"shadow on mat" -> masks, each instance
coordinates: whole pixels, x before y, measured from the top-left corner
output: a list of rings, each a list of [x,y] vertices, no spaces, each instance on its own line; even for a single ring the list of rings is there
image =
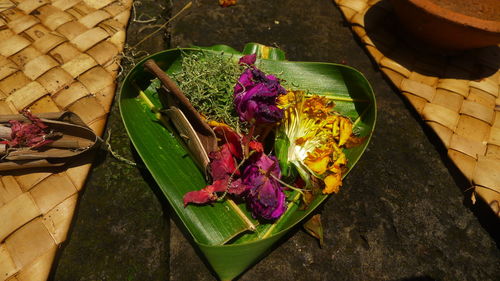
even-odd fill
[[[364,17],[364,28],[358,24],[353,23],[352,29],[360,38],[361,43],[372,57],[376,68],[383,70],[396,92],[401,92],[396,87],[409,75],[412,80],[423,81],[427,84],[437,83],[439,79],[461,79],[477,81],[494,75],[500,67],[500,48],[496,46],[465,51],[445,52],[433,49],[429,46],[419,42],[404,30],[397,18],[388,0],[383,0],[369,8]],[[492,211],[485,201],[479,200],[474,205],[470,199],[472,190],[470,182],[448,156],[447,152],[448,148],[444,145],[437,134],[426,123],[408,100],[404,99],[405,103],[417,120],[421,123],[424,130],[441,155],[443,162],[450,172],[458,186],[464,194],[464,205],[473,212],[481,225],[495,241],[500,250],[500,230],[498,226],[499,219]],[[431,280],[429,279],[414,279],[418,280]]]
[[[396,16],[388,0],[384,0],[379,2],[370,8],[365,15],[364,20],[366,34],[371,40],[377,49],[381,54],[372,53],[375,59],[385,57],[396,62],[408,70],[423,75],[444,78],[448,78],[474,80],[479,80],[492,75],[497,71],[500,66],[500,48],[496,46],[486,48],[463,51],[458,51],[448,52],[437,50],[420,42],[403,29]],[[398,71],[395,67],[393,70]]]

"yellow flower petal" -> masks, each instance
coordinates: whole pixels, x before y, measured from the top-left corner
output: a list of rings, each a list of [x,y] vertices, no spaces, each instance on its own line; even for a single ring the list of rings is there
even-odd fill
[[[342,152],[337,156],[339,157],[335,160],[334,165],[337,166],[345,166],[347,163],[347,159],[344,153]]]
[[[299,91],[295,92],[293,91],[289,91],[284,95],[279,95],[277,99],[277,103],[280,108],[285,108],[293,104],[297,103],[297,96],[302,95],[303,93]]]
[[[209,126],[214,127],[230,127],[230,126],[224,123],[215,121],[214,120],[210,120],[207,122]]]
[[[307,157],[304,162],[311,170],[319,175],[323,174],[327,169],[328,164],[330,161],[330,157],[326,154],[325,156],[317,158]]]
[[[339,192],[340,188],[341,185],[342,187],[342,183],[341,174],[339,173],[335,173],[329,175],[324,179],[325,187],[322,192],[325,194],[335,193]]]
[[[347,159],[345,155],[341,149],[333,143],[333,150],[334,150],[332,158],[332,163],[328,170],[333,173],[341,173],[343,169],[343,168],[347,163]]]
[[[340,146],[344,145],[351,135],[352,133],[352,123],[349,119],[345,118],[342,117],[340,121],[340,133],[339,146]]]
[[[332,136],[335,137],[339,136],[340,132],[339,118],[337,116],[333,116],[331,117],[332,127]]]
[[[304,101],[304,112],[310,116],[311,118],[315,118],[324,119],[329,115],[332,109],[334,104],[327,98],[323,96],[315,95],[312,96]]]

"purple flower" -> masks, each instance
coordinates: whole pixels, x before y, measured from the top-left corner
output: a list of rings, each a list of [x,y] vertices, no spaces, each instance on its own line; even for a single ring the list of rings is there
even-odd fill
[[[250,68],[244,70],[242,74],[240,76],[234,88],[234,95],[235,99],[238,94],[243,92],[247,89],[252,87],[256,84],[253,80],[252,68],[251,70]]]
[[[268,156],[261,152],[250,159],[251,162],[245,169],[242,176],[243,184],[249,188],[245,197],[253,216],[257,218],[262,218],[268,220],[275,220],[281,216],[286,209],[285,198],[286,197],[278,180],[281,175],[280,169],[276,157],[272,156]]]
[[[255,64],[256,58],[256,54],[249,54],[251,55],[246,55],[241,57],[239,61],[239,64],[243,64],[250,65],[250,66]]]
[[[279,95],[287,93],[286,91],[280,84],[278,79],[272,75],[265,75],[263,72],[256,68],[249,68],[243,72],[234,88],[234,103],[241,121],[246,121],[252,124],[259,123],[274,123],[282,119],[283,115],[283,110],[277,107],[276,102]]]

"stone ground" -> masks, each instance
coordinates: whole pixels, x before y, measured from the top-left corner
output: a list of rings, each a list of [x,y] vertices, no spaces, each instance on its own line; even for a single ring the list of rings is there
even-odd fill
[[[265,258],[241,275],[238,280],[455,280],[500,280],[499,221],[481,204],[472,206],[469,199],[468,184],[448,159],[436,136],[421,122],[418,116],[377,69],[351,32],[334,3],[329,0],[238,0],[236,7],[220,8],[215,0],[195,0],[192,7],[151,38],[133,49],[134,45],[179,11],[188,1],[143,1],[137,1],[128,32],[128,58],[123,61],[127,71],[132,58],[172,47],[207,46],[223,43],[239,50],[249,41],[282,48],[290,61],[343,62],[361,71],[372,85],[377,97],[378,117],[375,133],[367,151],[347,178],[340,193],[331,197],[322,208],[325,231],[325,247],[319,248],[315,240],[300,229],[292,233]],[[146,170],[127,165],[102,152],[96,162],[80,200],[68,241],[60,251],[50,280],[216,280],[215,276],[171,216],[169,206]],[[118,153],[140,163],[128,139],[115,103],[107,125],[111,132],[111,144]]]

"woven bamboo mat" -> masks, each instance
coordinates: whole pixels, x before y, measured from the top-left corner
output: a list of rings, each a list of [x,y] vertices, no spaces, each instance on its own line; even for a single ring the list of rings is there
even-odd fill
[[[115,80],[119,66],[118,56],[123,48],[125,39],[125,29],[130,13],[132,0],[20,0],[12,1],[0,0],[0,114],[13,114],[27,108],[36,113],[67,110],[77,113],[86,124],[98,134],[102,134],[115,91]],[[64,170],[53,170],[14,172],[0,176],[0,280],[47,280],[58,246],[65,241],[78,198],[90,168],[91,159],[81,159],[81,163]]]
[[[462,53],[447,57],[429,54],[402,31],[389,2],[377,0],[335,0],[353,30],[378,66],[414,108],[425,122],[438,136],[446,148],[450,159],[470,182],[474,190],[473,201],[476,195],[485,200],[496,214],[500,216],[500,105],[499,91],[500,73],[499,69],[500,59],[500,48],[496,46]]]

